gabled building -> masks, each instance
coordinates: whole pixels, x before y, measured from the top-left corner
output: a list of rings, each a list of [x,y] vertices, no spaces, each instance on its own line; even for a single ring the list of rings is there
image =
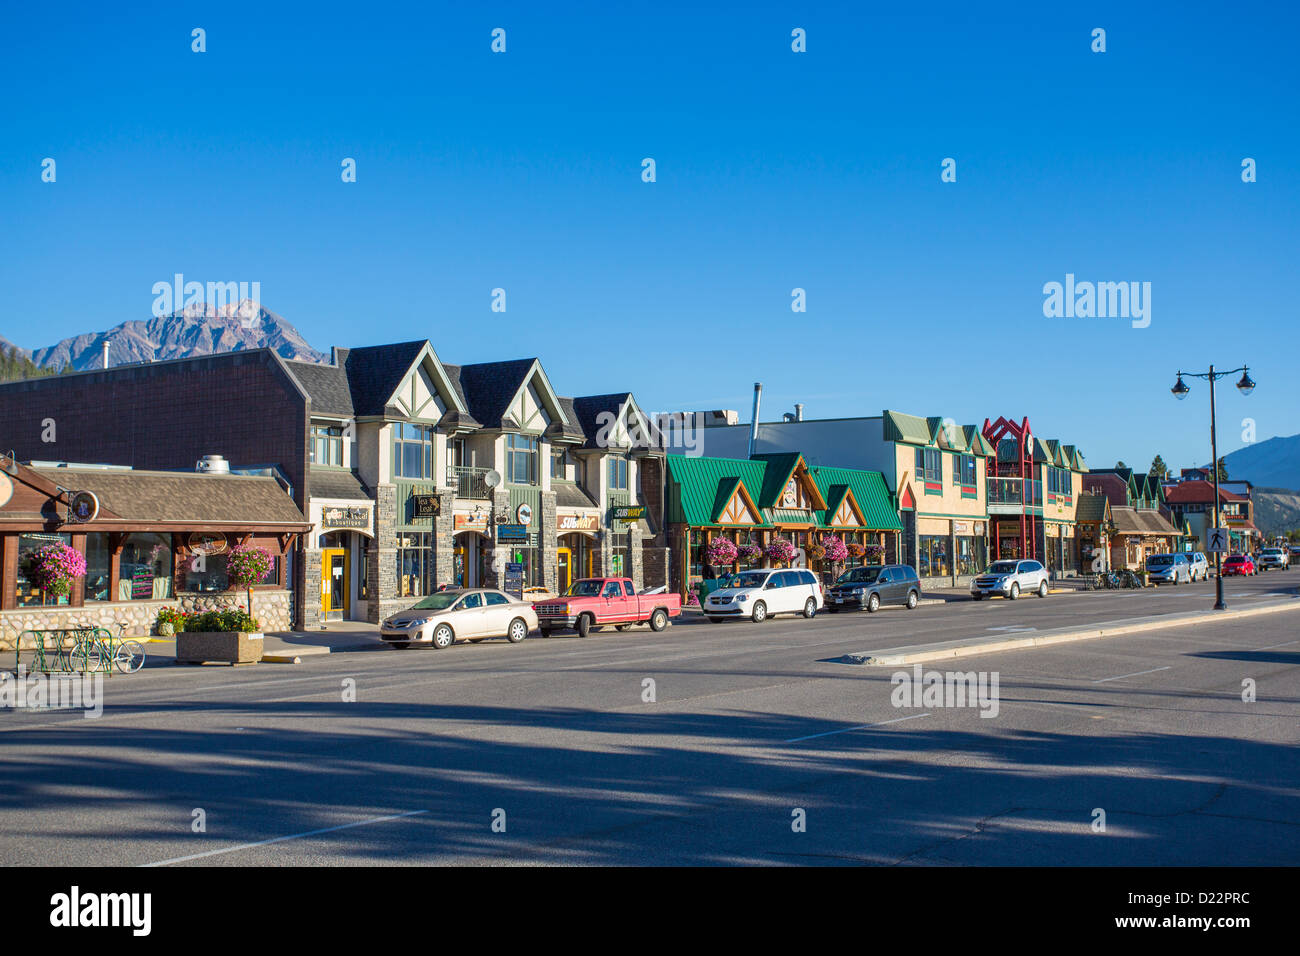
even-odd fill
[[[1110,504],[1111,525],[1108,544],[1110,568],[1141,568],[1149,555],[1184,551],[1184,536],[1166,505],[1163,485],[1157,477],[1125,468],[1096,470],[1085,478],[1085,489],[1088,493],[1104,496]]]
[[[1192,479],[1178,482],[1165,490],[1165,500],[1175,519],[1186,525],[1197,550],[1204,550],[1208,547],[1209,535],[1213,525],[1214,486],[1212,480]],[[1253,520],[1253,501],[1248,495],[1229,490],[1220,482],[1219,497],[1221,521],[1229,530],[1230,547],[1234,553],[1252,553],[1262,543],[1262,537]]]
[[[845,468],[809,465],[799,452],[756,455],[748,460],[670,455],[666,457],[665,523],[672,588],[685,596],[697,585],[733,571],[773,565],[764,552],[776,537],[790,542],[796,550],[791,566],[811,568],[827,576],[833,572],[832,564],[816,556],[818,547],[829,534],[839,537],[850,549],[850,558],[840,568],[866,562],[869,545],[879,550],[878,556],[898,548],[895,539],[902,528],[881,473]],[[726,567],[710,565],[706,558],[711,543],[723,536],[741,549],[738,560]]]

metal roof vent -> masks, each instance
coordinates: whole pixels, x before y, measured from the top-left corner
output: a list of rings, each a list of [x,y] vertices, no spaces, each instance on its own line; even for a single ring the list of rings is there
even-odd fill
[[[206,455],[196,462],[195,471],[200,473],[219,474],[230,474],[230,466],[226,459],[220,455]]]

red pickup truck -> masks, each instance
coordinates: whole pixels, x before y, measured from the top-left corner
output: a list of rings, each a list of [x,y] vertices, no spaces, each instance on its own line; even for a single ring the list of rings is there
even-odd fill
[[[564,594],[557,598],[540,600],[534,604],[542,636],[548,636],[553,630],[572,629],[585,638],[593,627],[612,625],[623,631],[635,624],[648,623],[652,631],[659,632],[667,628],[670,618],[681,615],[680,595],[664,593],[637,595],[633,582],[625,578],[588,578],[575,581]]]

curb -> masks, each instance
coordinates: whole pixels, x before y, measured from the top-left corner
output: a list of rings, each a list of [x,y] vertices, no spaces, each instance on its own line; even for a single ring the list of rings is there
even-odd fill
[[[265,663],[275,663],[302,664],[301,657],[287,655],[271,654],[273,655],[264,655],[260,662]]]
[[[984,638],[959,640],[925,645],[912,645],[881,649],[860,655],[845,655],[844,662],[877,666],[894,666],[987,653],[1051,645],[1097,638],[1112,637],[1174,627],[1219,622],[1290,610],[1300,610],[1300,600],[1232,611],[1213,612],[1134,619],[1084,628],[1073,628],[1038,633],[1032,636],[991,640]]]

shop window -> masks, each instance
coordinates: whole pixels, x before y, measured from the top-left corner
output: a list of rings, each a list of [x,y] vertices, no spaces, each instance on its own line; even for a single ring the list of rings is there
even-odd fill
[[[432,534],[427,532],[406,532],[398,532],[396,539],[397,548],[396,555],[397,588],[399,598],[426,596],[434,591],[434,553],[432,547]]]
[[[525,587],[542,586],[542,571],[538,557],[538,549],[535,545],[509,544],[507,557],[510,562],[523,565],[523,579]]]
[[[918,575],[923,577],[930,576],[945,576],[951,573],[948,553],[949,541],[947,535],[920,535],[918,545]]]
[[[987,562],[987,554],[985,540],[981,537],[959,536],[956,540],[956,550],[954,559],[955,573],[959,575],[972,575],[981,573],[985,569]]]
[[[155,600],[173,597],[173,578],[174,560],[171,534],[135,533],[127,535],[120,553],[119,568],[119,580],[117,600]]]
[[[965,487],[975,487],[977,479],[977,469],[975,456],[959,455],[956,459],[956,468],[958,472],[959,484]]]
[[[513,484],[537,484],[537,471],[538,444],[537,439],[511,433],[507,436],[506,449],[507,481]]]
[[[310,430],[309,459],[312,464],[343,467],[343,428],[339,426],[325,426],[313,425]]]
[[[111,554],[106,533],[92,533],[87,535],[85,556],[87,568],[85,580],[85,602],[103,602],[111,600],[109,590],[111,570]]]
[[[48,545],[60,543],[71,546],[71,535],[54,533],[50,534],[34,533],[18,535],[18,561],[16,598],[18,607],[65,605],[69,603],[69,594],[56,599],[49,598],[33,586],[24,573],[23,568],[31,554],[37,550]]]
[[[394,427],[394,445],[393,468],[394,474],[401,478],[421,480],[433,480],[433,427],[408,423],[397,423]]]

